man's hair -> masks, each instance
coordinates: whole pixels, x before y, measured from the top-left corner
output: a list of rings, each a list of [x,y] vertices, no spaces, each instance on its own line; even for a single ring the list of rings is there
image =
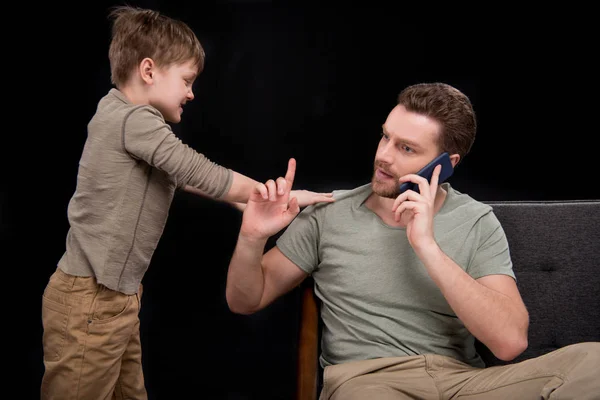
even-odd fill
[[[126,83],[135,67],[146,57],[151,58],[159,68],[168,67],[173,64],[178,64],[193,61],[200,73],[204,66],[205,53],[198,39],[190,27],[183,22],[163,15],[157,11],[129,6],[117,6],[110,11],[109,18],[113,21],[112,32],[112,38],[109,50],[109,56],[111,71],[111,82],[118,87]]]
[[[457,89],[447,84],[446,83],[421,83],[410,86],[402,90],[398,96],[398,104],[403,105],[408,111],[427,116],[437,121],[440,126],[439,147],[450,154],[458,153],[462,160],[470,150],[475,139],[477,127],[475,113],[468,97]]]

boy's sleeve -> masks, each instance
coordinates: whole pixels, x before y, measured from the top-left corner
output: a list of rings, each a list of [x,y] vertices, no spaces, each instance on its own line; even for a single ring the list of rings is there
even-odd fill
[[[142,160],[172,176],[177,181],[177,186],[181,188],[187,185],[192,186],[215,198],[221,198],[228,192],[232,183],[233,175],[231,170],[215,163],[182,142],[175,134],[158,111],[150,107],[146,106],[134,109],[125,119],[122,130],[122,141],[124,149],[134,158]]]
[[[505,233],[500,223],[494,213],[490,211],[482,217],[479,221],[481,232],[479,245],[475,254],[467,270],[468,273],[475,279],[488,275],[495,274],[502,274],[510,276],[516,279],[513,269],[509,246]]]

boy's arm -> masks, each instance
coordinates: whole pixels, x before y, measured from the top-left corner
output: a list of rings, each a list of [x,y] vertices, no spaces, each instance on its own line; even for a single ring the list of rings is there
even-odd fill
[[[140,159],[174,177],[179,186],[190,192],[230,203],[240,209],[244,208],[254,187],[258,182],[240,173],[231,170],[210,160],[204,155],[182,143],[180,139],[174,135],[169,125],[165,123],[158,111],[149,107],[140,107],[130,114],[126,120],[122,132],[122,141],[125,151],[135,158]],[[321,202],[333,201],[331,194],[301,190],[293,192],[301,207]]]
[[[232,182],[229,192],[220,199],[232,205],[243,212],[251,192],[259,182],[232,170],[233,175]],[[296,198],[300,208],[321,202],[331,202],[335,201],[333,197],[332,193],[322,193],[305,190],[292,190],[290,193],[290,198]],[[183,190],[205,197],[212,198],[213,197],[192,186],[186,185]],[[286,182],[282,177],[277,182],[281,191],[285,191]],[[275,181],[271,180],[266,183],[272,182],[275,183]]]
[[[189,193],[193,194],[210,199],[214,200],[218,200],[217,199],[198,189],[189,185],[185,185],[183,189],[185,191]],[[246,206],[246,204],[245,203],[235,202],[226,201],[226,202],[235,208],[243,212]]]
[[[185,191],[191,193],[215,200],[224,201],[230,204],[241,211],[243,211],[245,207],[251,192],[258,182],[237,172],[232,171],[232,182],[228,191],[222,198],[218,199],[195,187],[188,185],[183,186]]]

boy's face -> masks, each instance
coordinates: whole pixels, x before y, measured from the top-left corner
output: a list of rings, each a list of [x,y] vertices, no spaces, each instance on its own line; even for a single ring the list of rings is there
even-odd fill
[[[441,153],[437,143],[440,127],[436,121],[426,116],[407,111],[402,105],[397,105],[390,113],[382,128],[382,137],[377,149],[374,165],[374,173],[372,179],[372,186],[375,193],[383,197],[394,198],[398,196],[399,178],[410,173],[415,173]]]
[[[149,93],[149,104],[158,109],[166,120],[173,123],[180,123],[183,110],[183,106],[186,102],[194,99],[194,95],[192,91],[192,86],[197,76],[197,68],[191,61],[181,64],[174,64],[164,68],[158,68],[154,70],[153,77],[153,84]]]

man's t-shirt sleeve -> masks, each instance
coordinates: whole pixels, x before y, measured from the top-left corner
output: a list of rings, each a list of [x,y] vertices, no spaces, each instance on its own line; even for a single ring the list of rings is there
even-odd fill
[[[284,255],[300,268],[309,274],[315,270],[319,263],[319,243],[321,231],[321,224],[319,220],[320,208],[313,205],[305,208],[292,222],[277,240],[276,245]]]
[[[516,279],[510,254],[509,245],[504,231],[499,221],[493,212],[489,212],[480,218],[479,222],[481,231],[479,244],[477,250],[468,267],[467,272],[475,279],[488,275],[497,274],[501,274],[508,275]]]

